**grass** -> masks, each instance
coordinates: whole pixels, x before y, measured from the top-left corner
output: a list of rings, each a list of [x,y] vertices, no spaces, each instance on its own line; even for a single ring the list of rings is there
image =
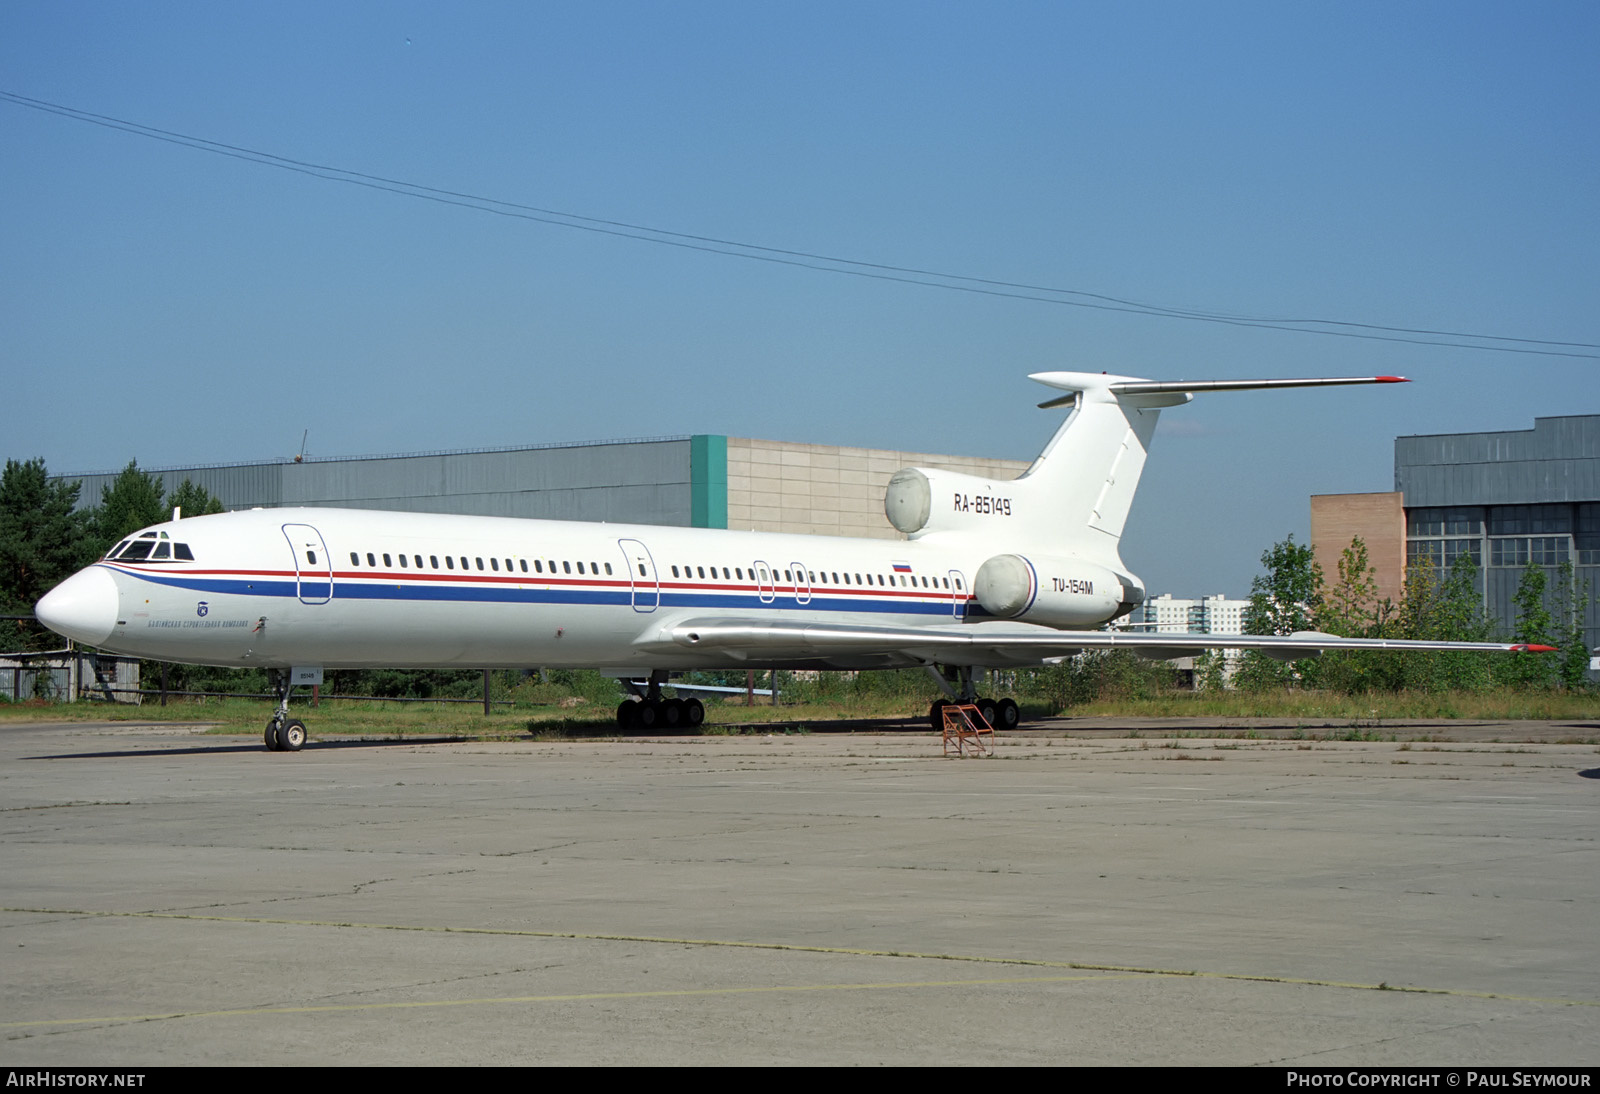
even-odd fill
[[[1075,717],[1238,719],[1268,718],[1290,723],[1343,723],[1346,741],[1391,739],[1377,731],[1384,721],[1450,719],[1487,720],[1575,720],[1600,718],[1600,698],[1593,692],[1402,693],[1395,695],[1355,695],[1284,690],[1266,693],[1166,693],[1139,699],[1101,699],[1070,710]],[[329,735],[462,737],[492,739],[598,737],[616,735],[614,703],[539,696],[547,702],[497,706],[486,716],[477,704],[328,699],[313,711],[308,700],[296,698],[291,713],[311,723],[316,733]],[[232,699],[190,700],[139,706],[0,701],[0,726],[7,722],[68,720],[213,722],[220,733],[260,733],[272,708],[268,701]],[[845,719],[924,718],[931,695],[866,695],[835,701],[744,706],[742,697],[708,703],[704,733],[738,732],[737,726],[808,723]],[[1023,700],[1024,719],[1037,719],[1053,713],[1043,701]]]
[[[1600,717],[1600,696],[1593,692],[1524,692],[1520,691],[1369,694],[1346,695],[1329,692],[1284,690],[1258,693],[1234,692],[1211,693],[1173,692],[1141,699],[1102,699],[1073,708],[1073,716],[1237,718],[1270,718],[1286,720],[1334,720],[1365,724],[1397,719],[1535,720],[1590,719]]]

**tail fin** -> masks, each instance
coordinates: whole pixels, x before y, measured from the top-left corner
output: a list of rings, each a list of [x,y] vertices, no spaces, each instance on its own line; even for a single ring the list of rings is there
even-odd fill
[[[1071,404],[1075,408],[1028,471],[1019,479],[1036,498],[1035,511],[1046,510],[1051,527],[1036,526],[1028,530],[1059,550],[1063,546],[1084,557],[1119,564],[1118,546],[1162,409],[1190,402],[1194,393],[1395,382],[1406,382],[1399,377],[1161,382],[1106,374],[1056,372],[1030,375],[1031,380],[1072,393],[1040,404],[1042,409]]]
[[[1046,409],[1070,404],[1072,412],[1017,484],[1029,495],[1028,526],[1019,530],[1040,546],[1111,565],[1120,565],[1118,545],[1142,473],[1161,409],[1189,402],[1192,396],[1187,390],[1151,391],[1121,389],[1149,386],[1149,382],[1123,376],[1068,372],[1032,374],[1032,380],[1072,393],[1040,405]]]
[[[892,478],[884,501],[891,524],[914,539],[945,534],[992,536],[1003,528],[1007,539],[1019,545],[1121,569],[1119,543],[1162,409],[1187,403],[1198,392],[1402,382],[1400,377],[1162,382],[1100,373],[1054,372],[1031,375],[1030,379],[1070,393],[1040,404],[1043,409],[1070,405],[1073,410],[1029,469],[1013,482],[995,482],[955,473],[922,468],[902,470]]]

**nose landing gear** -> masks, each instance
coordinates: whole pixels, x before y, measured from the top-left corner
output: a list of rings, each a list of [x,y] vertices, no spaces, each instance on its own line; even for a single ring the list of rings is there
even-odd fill
[[[288,717],[288,699],[292,685],[289,681],[289,674],[281,670],[271,670],[272,685],[279,704],[267,724],[264,737],[265,747],[270,751],[299,751],[305,744],[308,738],[307,727],[303,721]]]

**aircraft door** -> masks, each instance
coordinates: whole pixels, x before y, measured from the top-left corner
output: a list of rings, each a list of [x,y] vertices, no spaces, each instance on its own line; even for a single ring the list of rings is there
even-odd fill
[[[752,575],[756,577],[759,598],[762,604],[769,604],[774,601],[776,593],[774,574],[770,567],[764,561],[756,560],[751,567]]]
[[[965,619],[968,602],[968,594],[962,572],[951,569],[948,573],[953,601],[953,614],[955,619],[960,620]]]
[[[648,613],[655,611],[660,606],[660,587],[655,565],[648,549],[641,541],[634,539],[623,539],[618,541],[624,560],[624,565],[630,577],[632,607],[635,612]]]
[[[803,605],[809,603],[811,592],[808,573],[803,564],[799,562],[792,562],[791,566],[794,572],[793,588],[797,604]]]
[[[306,604],[323,604],[331,601],[333,589],[332,560],[318,529],[306,524],[285,524],[281,527],[291,551],[296,573],[296,590],[299,600]]]

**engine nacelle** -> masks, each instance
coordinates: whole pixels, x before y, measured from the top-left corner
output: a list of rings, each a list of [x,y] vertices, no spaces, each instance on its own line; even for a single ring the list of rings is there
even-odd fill
[[[1069,559],[1007,554],[992,557],[980,566],[972,586],[977,603],[993,617],[1063,628],[1094,626],[1129,613],[1144,600],[1144,590],[1134,578],[1101,567]]]
[[[885,492],[885,513],[893,527],[913,538],[936,532],[985,530],[999,532],[1025,519],[1021,502],[1022,484],[1012,480],[991,480],[955,472],[924,468],[909,468],[898,471],[891,479]]]

